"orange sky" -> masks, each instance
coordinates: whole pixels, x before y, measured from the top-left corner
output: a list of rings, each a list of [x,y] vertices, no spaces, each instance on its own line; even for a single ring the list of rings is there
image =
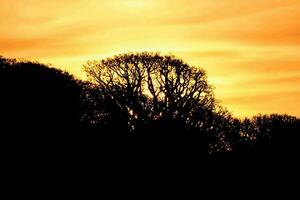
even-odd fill
[[[215,85],[216,97],[236,116],[248,116],[260,113],[285,113],[300,116],[300,0],[169,0],[55,0],[51,1],[35,0],[0,0],[0,56],[24,58],[52,64],[83,78],[82,64],[91,59],[101,59],[119,53],[142,51],[157,51],[167,54],[171,53],[183,59],[191,65],[200,66],[206,69],[208,73],[209,81]]]

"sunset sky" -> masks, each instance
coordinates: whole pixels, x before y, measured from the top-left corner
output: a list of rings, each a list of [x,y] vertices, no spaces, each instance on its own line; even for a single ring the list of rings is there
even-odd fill
[[[206,69],[210,81],[215,87],[216,98],[236,116],[242,117],[262,113],[286,113],[300,117],[300,0],[129,0],[54,0],[50,1],[38,0],[0,0],[0,56],[23,58],[52,64],[74,74],[78,77],[83,77],[82,64],[91,59],[101,59],[120,53],[146,51],[157,51],[163,54],[173,54],[190,64]]]

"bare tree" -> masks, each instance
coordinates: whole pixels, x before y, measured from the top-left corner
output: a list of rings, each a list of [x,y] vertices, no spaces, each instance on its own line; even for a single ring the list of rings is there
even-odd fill
[[[92,82],[98,85],[102,92],[111,98],[119,107],[123,111],[127,113],[130,119],[147,122],[158,120],[181,120],[186,125],[199,128],[204,126],[205,120],[215,109],[215,102],[212,88],[207,82],[207,76],[203,69],[190,66],[174,56],[162,56],[157,53],[152,53],[145,52],[133,54],[134,53],[120,55],[100,61],[89,61],[84,68]]]

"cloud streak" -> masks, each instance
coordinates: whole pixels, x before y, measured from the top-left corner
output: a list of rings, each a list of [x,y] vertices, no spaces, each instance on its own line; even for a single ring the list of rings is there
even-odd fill
[[[51,1],[29,0],[0,0],[0,54],[10,57],[21,57],[54,64],[70,71],[81,77],[85,76],[81,70],[82,64],[89,59],[101,59],[118,53],[134,51],[159,51],[166,54],[172,53],[180,57],[190,64],[196,66],[201,66],[207,70],[210,82],[215,85],[217,98],[222,100],[223,104],[239,116],[245,113],[252,114],[252,111],[267,112],[272,110],[300,115],[300,107],[287,106],[283,107],[281,105],[290,104],[294,100],[299,102],[299,92],[300,60],[299,56],[300,52],[300,0],[262,0],[254,2],[250,0],[213,0],[209,1],[187,0],[113,0],[109,1],[103,0],[55,0]],[[272,102],[264,107],[267,101]]]

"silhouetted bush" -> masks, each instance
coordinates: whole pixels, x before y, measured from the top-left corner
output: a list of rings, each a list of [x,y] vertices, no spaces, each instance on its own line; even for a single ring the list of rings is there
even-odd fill
[[[51,68],[41,64],[31,62],[6,59],[1,58],[0,76],[1,98],[1,121],[3,125],[10,125],[8,130],[16,128],[20,131],[25,130],[37,132],[52,130],[54,133],[61,130],[59,128],[68,129],[77,125],[80,119],[80,100],[81,90],[79,82],[70,75],[57,69]]]
[[[261,115],[255,116],[250,119],[247,118],[240,122],[239,129],[239,136],[233,142],[234,146],[233,150],[230,155],[233,156],[234,161],[246,161],[252,164],[261,164],[265,163],[271,164],[280,163],[282,164],[288,161],[293,162],[298,162],[299,146],[300,120],[293,116],[273,114],[271,115]]]
[[[41,159],[52,157],[63,158],[66,152],[71,150],[76,140],[76,134],[80,126],[81,114],[81,96],[82,90],[80,82],[68,73],[37,63],[12,59],[7,59],[0,57],[0,90],[1,94],[0,103],[0,118],[1,136],[6,146],[6,152],[14,153],[11,159],[15,159],[19,156],[24,157],[25,155],[27,161],[32,157]]]

